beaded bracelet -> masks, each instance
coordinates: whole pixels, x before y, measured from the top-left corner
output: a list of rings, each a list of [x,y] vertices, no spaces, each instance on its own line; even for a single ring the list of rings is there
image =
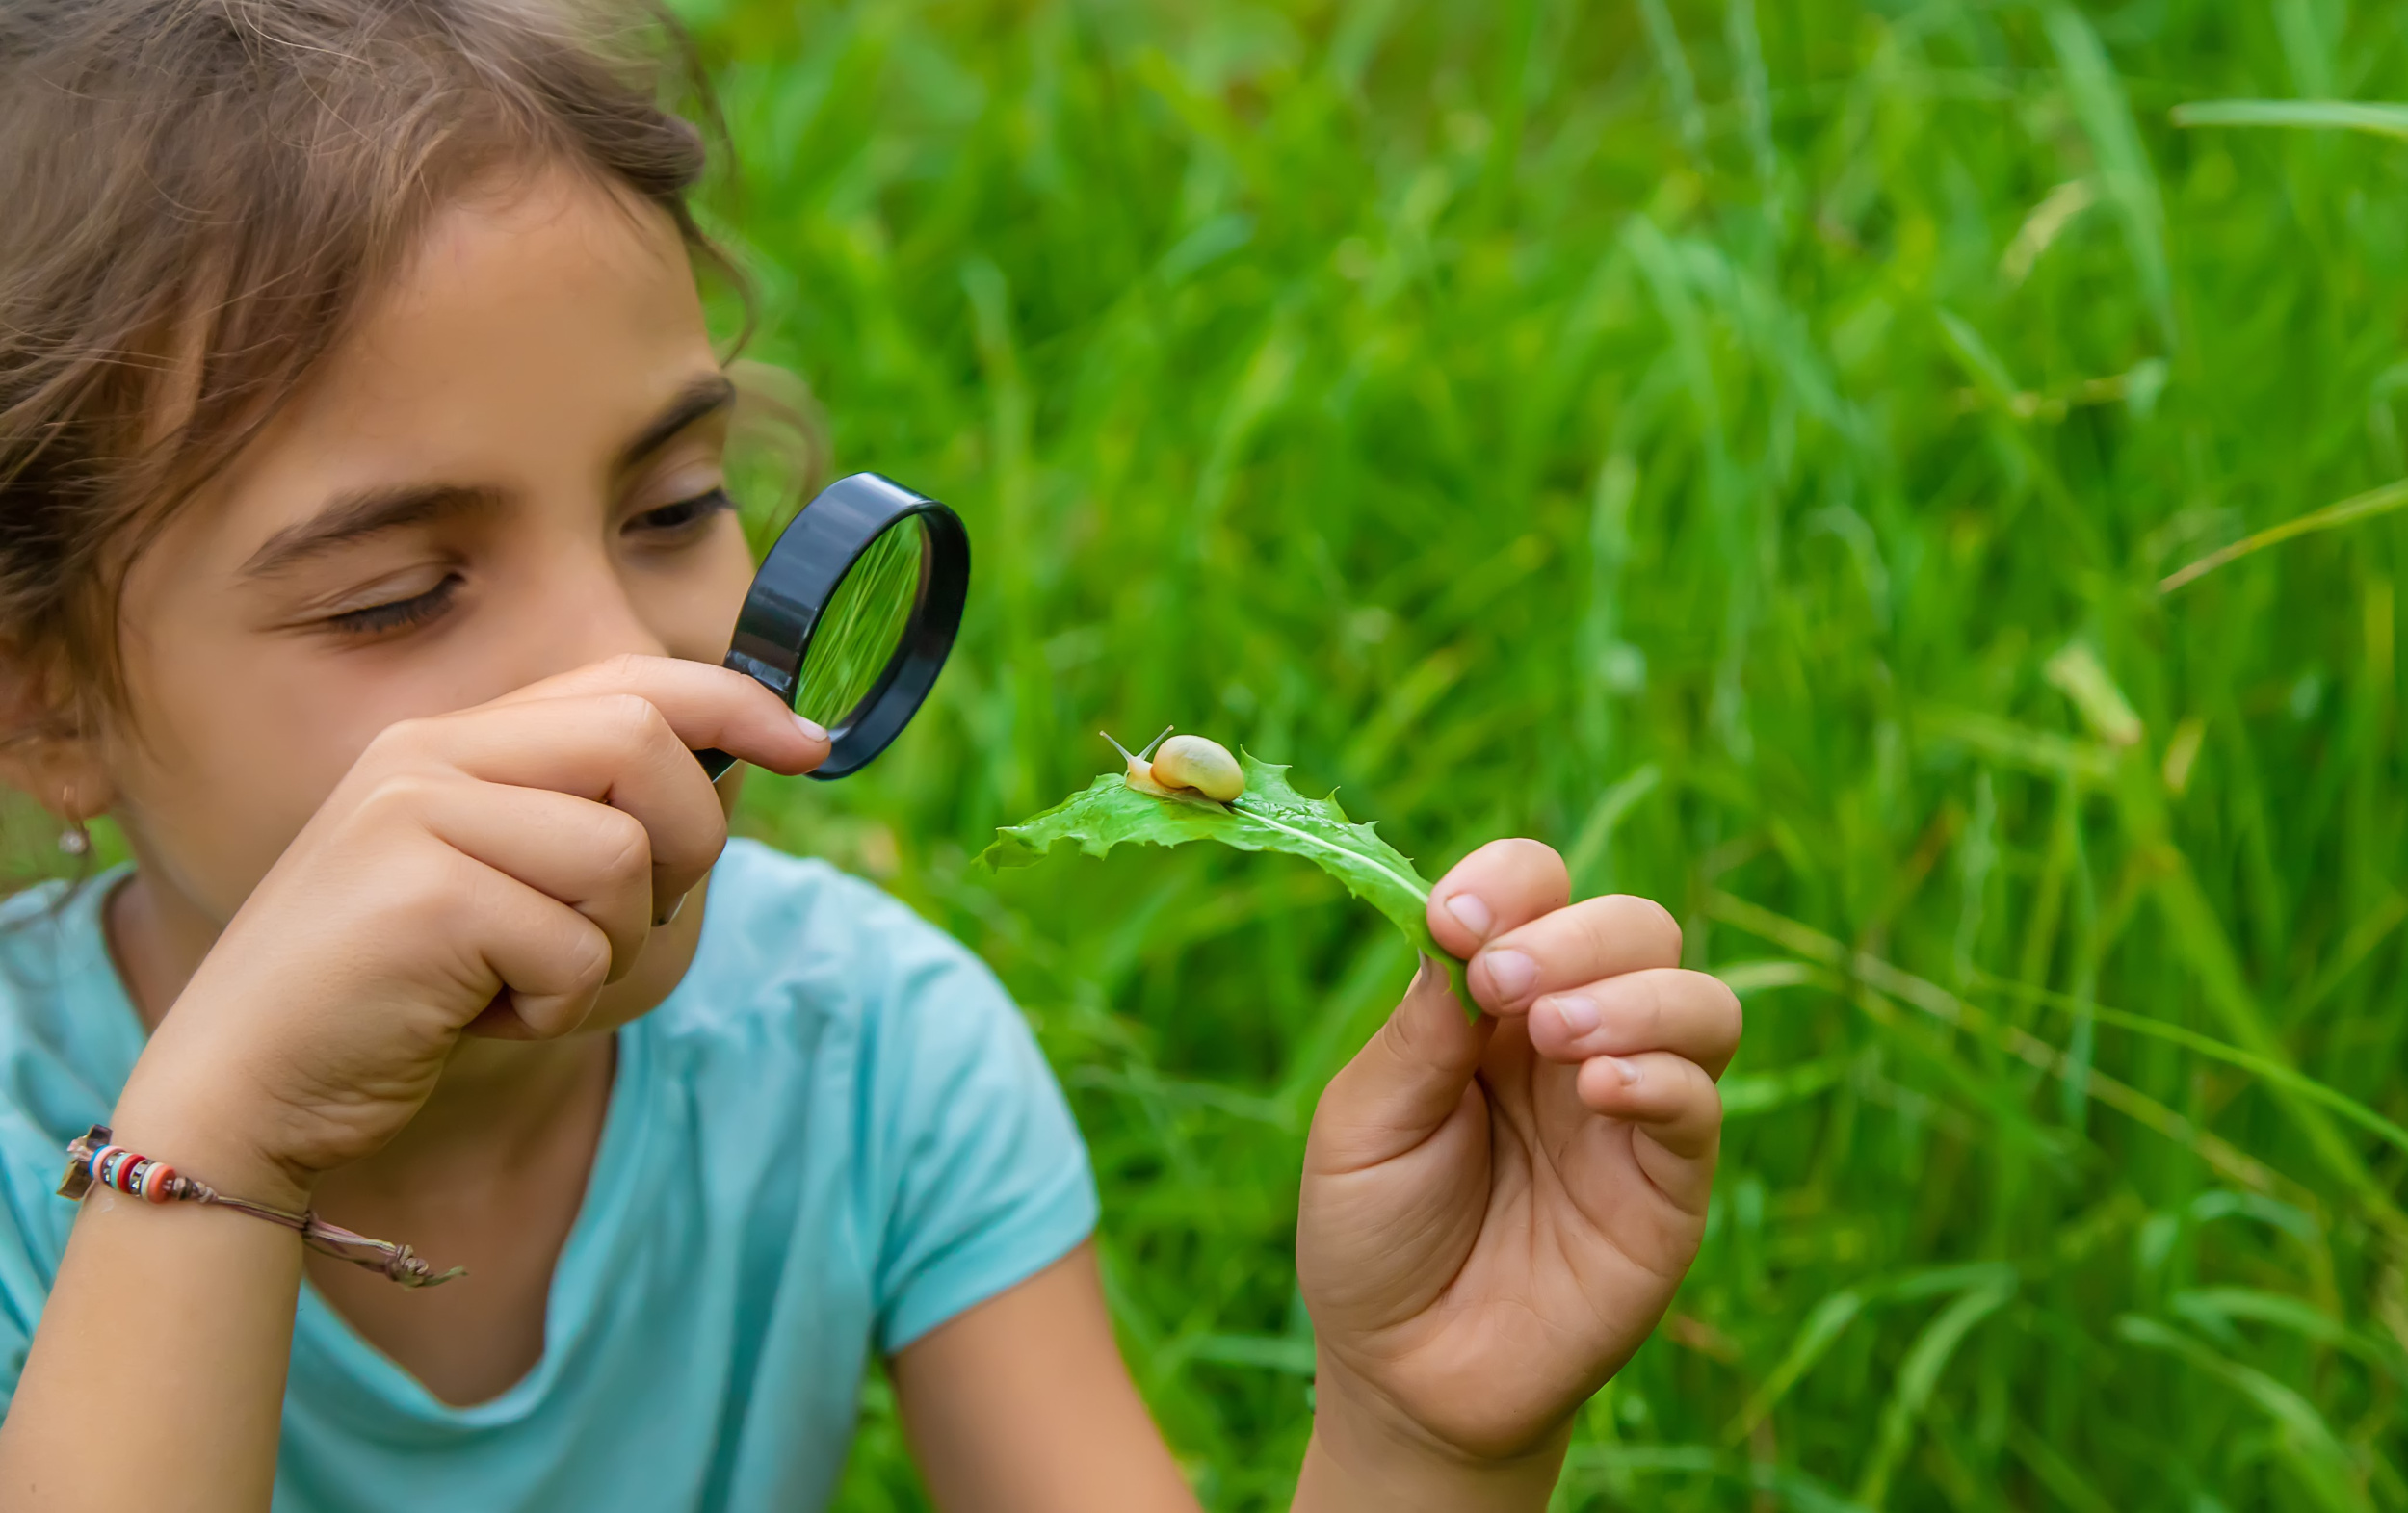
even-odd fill
[[[465,1274],[462,1266],[437,1272],[407,1245],[374,1239],[319,1219],[312,1211],[291,1212],[223,1194],[164,1163],[112,1143],[110,1128],[95,1124],[66,1146],[68,1164],[58,1190],[60,1196],[79,1201],[95,1184],[156,1204],[186,1200],[224,1207],[296,1230],[308,1247],[379,1272],[405,1288],[435,1286]]]

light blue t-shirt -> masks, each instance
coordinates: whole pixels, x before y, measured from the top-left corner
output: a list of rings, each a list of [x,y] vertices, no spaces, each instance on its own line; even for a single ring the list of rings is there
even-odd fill
[[[868,1352],[889,1352],[1063,1256],[1092,1230],[1098,1208],[1085,1152],[1060,1093],[1023,1021],[989,972],[965,950],[895,900],[829,868],[737,840],[715,869],[697,958],[659,1009],[620,1030],[615,1078],[589,1187],[552,1280],[543,1356],[529,1375],[488,1402],[448,1407],[353,1332],[311,1289],[301,1296],[274,1503],[278,1513],[561,1509],[808,1510],[826,1503],[846,1454]],[[0,905],[0,1412],[15,1383],[76,1210],[54,1193],[65,1141],[107,1115],[143,1045],[143,1030],[109,959],[99,923],[105,878],[65,900],[45,889]]]

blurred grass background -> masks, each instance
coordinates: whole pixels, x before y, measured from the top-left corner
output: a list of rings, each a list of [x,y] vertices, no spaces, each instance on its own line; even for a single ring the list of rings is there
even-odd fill
[[[1094,1147],[1112,1300],[1138,1378],[1213,1509],[1282,1508],[1305,1433],[1311,1351],[1290,1257],[1298,1153],[1318,1088],[1392,1005],[1409,964],[1388,926],[1298,863],[1190,848],[985,878],[968,865],[991,833],[1111,765],[1098,726],[1139,741],[1170,720],[1295,766],[1436,872],[1487,836],[1526,833],[1563,849],[1584,891],[1644,890],[1682,915],[1689,959],[1741,987],[1749,1011],[1710,1239],[1664,1329],[1584,1412],[1558,1508],[2349,1509],[2408,1507],[2408,1224],[2398,1205],[2404,1120],[2398,602],[2408,516],[2306,538],[2160,595],[2159,577],[2253,531],[2407,475],[2408,143],[2369,135],[2175,126],[2171,108],[2203,98],[2408,98],[2408,9],[2334,0],[2142,0],[2086,7],[1862,0],[686,0],[738,153],[712,213],[762,283],[755,354],[806,374],[826,411],[838,471],[877,467],[957,506],[980,553],[969,625],[929,715],[865,776],[832,786],[753,781],[746,826],[874,877],[982,950],[1026,1004]],[[887,1398],[874,1383],[843,1506],[923,1507]]]

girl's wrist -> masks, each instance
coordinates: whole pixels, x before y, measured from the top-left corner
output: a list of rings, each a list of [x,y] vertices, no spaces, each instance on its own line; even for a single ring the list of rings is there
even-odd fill
[[[316,1175],[275,1156],[246,1129],[247,1122],[238,1110],[220,1107],[221,1101],[175,1088],[141,1086],[139,1078],[120,1099],[111,1122],[112,1142],[166,1163],[222,1192],[271,1207],[297,1212],[310,1207]]]
[[[1320,1358],[1315,1397],[1315,1421],[1293,1505],[1295,1513],[1535,1513],[1545,1508],[1559,1474],[1569,1436],[1566,1424],[1528,1451],[1505,1457],[1478,1456],[1441,1442],[1371,1386],[1337,1367],[1325,1352]]]

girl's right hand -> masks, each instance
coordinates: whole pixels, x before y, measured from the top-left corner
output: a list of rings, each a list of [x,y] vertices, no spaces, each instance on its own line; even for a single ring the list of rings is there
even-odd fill
[[[827,737],[745,675],[699,663],[631,655],[547,679],[483,706],[394,724],[375,739],[239,909],[152,1037],[118,1105],[118,1137],[243,1196],[301,1207],[319,1176],[380,1149],[425,1103],[462,1032],[542,1039],[573,1031],[717,859],[727,837],[723,808],[692,750],[714,745],[781,774],[806,772],[827,757]]]

